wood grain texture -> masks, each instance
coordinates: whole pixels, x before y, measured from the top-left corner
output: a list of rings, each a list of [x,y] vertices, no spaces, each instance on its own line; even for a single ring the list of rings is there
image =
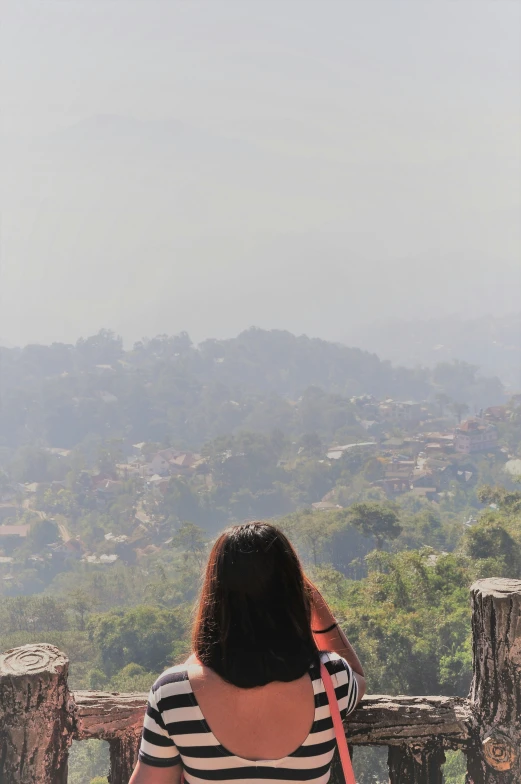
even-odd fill
[[[68,658],[51,644],[25,645],[0,654],[0,781],[4,784],[67,784],[68,746],[72,739],[72,717],[67,684]]]
[[[519,784],[521,780],[521,726],[521,580],[501,579],[485,579],[477,582],[471,587],[473,642],[473,679],[469,697],[474,717],[474,745],[468,755],[468,779],[474,784]]]

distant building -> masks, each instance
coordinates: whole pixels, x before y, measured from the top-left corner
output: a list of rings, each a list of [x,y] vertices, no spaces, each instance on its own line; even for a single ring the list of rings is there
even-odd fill
[[[69,558],[81,559],[83,552],[83,546],[80,540],[76,539],[70,539],[65,542],[55,543],[48,545],[51,558],[55,560],[59,560],[63,561]]]
[[[43,451],[54,456],[65,458],[71,454],[71,449],[66,449],[59,447],[42,447],[42,451]]]
[[[25,539],[28,534],[30,529],[30,525],[26,524],[24,525],[0,525],[0,541],[8,539],[16,540]]]
[[[416,464],[414,460],[393,459],[390,463],[388,463],[385,469],[385,479],[401,479],[408,480],[413,476],[413,472]]]
[[[422,498],[433,501],[436,499],[437,491],[437,487],[421,487],[415,486],[410,489],[411,494],[417,497]]]
[[[469,419],[459,424],[455,431],[454,438],[454,447],[456,452],[468,454],[496,449],[498,444],[498,438],[496,426],[477,419]]]
[[[98,483],[95,492],[97,496],[101,498],[114,496],[121,492],[123,485],[122,481],[109,479],[104,479],[102,482]]]
[[[489,422],[500,421],[505,421],[507,414],[507,406],[493,406],[487,408],[484,413],[483,418]]]
[[[153,456],[147,467],[150,474],[158,474],[163,476],[172,475],[188,475],[194,473],[196,469],[196,464],[200,462],[201,458],[200,454],[195,454],[188,452],[183,452],[173,449],[166,449],[158,452]]]
[[[414,401],[397,402],[391,399],[387,399],[378,406],[378,410],[382,419],[405,424],[418,423],[422,418],[423,412],[421,404]]]
[[[5,551],[11,551],[23,544],[29,533],[31,527],[27,524],[23,525],[0,525],[0,547]]]
[[[396,495],[408,492],[410,488],[408,478],[399,478],[386,477],[386,478],[372,482],[370,486],[381,488],[388,495]]]
[[[339,446],[330,446],[326,458],[334,460],[340,459],[344,453],[358,448],[367,451],[371,451],[378,448],[378,444],[375,442],[361,442]]]

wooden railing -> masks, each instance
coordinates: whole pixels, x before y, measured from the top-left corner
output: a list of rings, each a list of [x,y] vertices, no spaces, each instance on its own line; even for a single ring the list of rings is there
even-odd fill
[[[366,696],[347,723],[346,730],[350,745],[387,745],[390,784],[441,784],[445,749],[461,749],[467,757],[467,784],[521,784],[521,580],[488,579],[479,581],[471,588],[473,643],[473,682],[468,699],[450,697]],[[144,694],[111,694],[93,691],[69,692],[67,684],[68,659],[52,645],[42,644],[17,648],[0,655],[0,784],[65,784],[67,780],[67,758],[70,741],[94,738],[106,740],[110,746],[110,784],[127,784],[135,763],[146,699]]]

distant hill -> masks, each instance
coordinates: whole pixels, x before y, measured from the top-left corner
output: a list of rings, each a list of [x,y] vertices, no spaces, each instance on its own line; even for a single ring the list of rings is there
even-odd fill
[[[364,350],[281,331],[252,328],[229,340],[208,339],[195,347],[186,333],[140,341],[126,352],[121,339],[108,329],[72,345],[54,343],[50,346],[32,345],[17,349],[0,349],[0,395],[0,446],[15,447],[28,443],[70,448],[90,437],[115,437],[138,441],[170,439],[188,446],[199,446],[213,437],[243,429],[300,433],[320,429],[328,438],[354,420],[348,397],[367,393],[381,399],[391,397],[400,400],[433,400],[442,392],[454,401],[467,403],[470,410],[504,401],[503,388],[497,379],[480,378],[472,367],[464,363],[446,363],[432,369],[397,367]],[[320,409],[321,426],[315,416],[305,421],[294,415],[302,396],[305,400],[303,408]]]
[[[370,326],[348,336],[349,342],[353,342],[365,349],[375,352],[381,357],[408,367],[419,365],[432,367],[438,363],[458,359],[477,365],[484,375],[497,375],[507,387],[513,390],[521,390],[521,313],[514,313],[503,317],[485,316],[470,320],[465,320],[455,316],[443,318],[426,320],[377,322]]]

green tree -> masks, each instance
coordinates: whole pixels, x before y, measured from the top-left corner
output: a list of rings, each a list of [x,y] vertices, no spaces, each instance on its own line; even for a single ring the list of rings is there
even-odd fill
[[[78,631],[85,631],[86,627],[86,616],[93,608],[93,599],[80,589],[77,589],[70,594],[69,606],[76,616],[78,625]]]
[[[102,614],[92,615],[87,622],[89,637],[98,647],[105,672],[111,676],[123,666],[133,663],[140,665],[149,671],[159,671],[170,663],[171,654],[175,641],[183,637],[184,627],[176,611],[150,606],[141,605],[123,612],[112,611]]]
[[[324,454],[324,445],[319,435],[315,432],[311,433],[307,433],[302,436],[300,440],[300,446],[305,453],[309,455],[319,457]]]
[[[464,536],[463,549],[470,557],[476,560],[483,560],[494,559],[502,561],[505,565],[505,574],[500,576],[518,577],[518,571],[521,566],[521,549],[519,543],[509,532],[502,521],[496,515],[486,516],[476,525],[469,529]]]
[[[43,550],[47,545],[56,542],[59,538],[59,530],[55,521],[47,518],[37,520],[31,524],[29,535],[29,543],[36,552]]]
[[[307,509],[291,515],[278,522],[281,528],[305,557],[309,557],[315,567],[321,564],[325,551],[330,544],[332,535],[338,526],[338,520],[334,512],[317,512]]]
[[[207,539],[204,530],[195,524],[186,521],[181,524],[172,537],[172,546],[181,550],[190,558],[194,560],[201,567],[205,559]]]
[[[478,488],[477,494],[479,501],[484,504],[495,504],[503,511],[510,513],[518,513],[521,509],[521,492],[508,490],[506,488],[498,486],[492,487],[487,485]]]
[[[362,533],[365,537],[375,537],[376,549],[381,550],[385,540],[391,540],[397,538],[402,531],[398,515],[395,509],[389,505],[373,502],[353,504],[347,511],[349,522]]]

